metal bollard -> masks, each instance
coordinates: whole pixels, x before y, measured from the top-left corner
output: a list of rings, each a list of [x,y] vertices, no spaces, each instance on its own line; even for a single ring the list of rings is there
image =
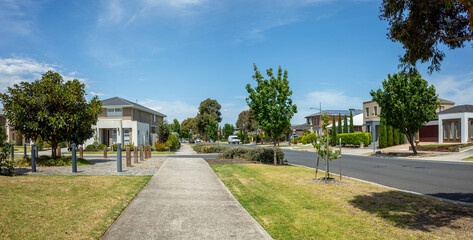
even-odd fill
[[[71,146],[72,150],[72,172],[75,173],[77,172],[77,166],[76,149],[76,145],[74,142]]]
[[[117,143],[117,172],[122,172],[122,158],[121,147],[121,143]]]
[[[79,150],[80,152],[80,158],[83,158],[83,146],[80,146]]]
[[[35,146],[33,143],[31,146],[31,159],[32,163],[31,161],[32,172],[36,172],[36,159]]]
[[[107,152],[108,150],[106,146],[105,146],[103,151],[104,157],[105,158],[107,158]]]
[[[138,151],[137,148],[138,150],[137,146],[134,146],[134,162],[137,163],[138,163]]]
[[[14,144],[12,144],[11,147],[11,160],[14,161]]]
[[[25,142],[24,147],[24,156],[27,156],[27,146]]]

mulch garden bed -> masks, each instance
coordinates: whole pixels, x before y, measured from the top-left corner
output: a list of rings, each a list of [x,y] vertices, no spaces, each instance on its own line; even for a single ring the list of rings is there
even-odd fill
[[[217,164],[255,164],[260,162],[258,162],[250,161],[238,159],[211,159],[205,158],[205,159],[208,163],[208,164],[212,165]]]

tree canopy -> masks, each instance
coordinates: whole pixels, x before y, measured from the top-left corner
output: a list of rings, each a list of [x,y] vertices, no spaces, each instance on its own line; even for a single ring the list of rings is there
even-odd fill
[[[423,79],[418,72],[412,72],[410,73],[397,73],[392,75],[388,75],[388,79],[382,82],[383,88],[376,91],[371,90],[370,94],[379,105],[382,110],[380,116],[385,119],[386,124],[398,129],[405,134],[415,155],[417,153],[413,140],[415,135],[422,125],[430,121],[436,117],[436,110],[439,106],[438,99],[434,85],[429,86],[427,81]]]
[[[51,145],[52,149],[52,157],[56,157],[57,143],[65,141],[80,144],[94,135],[94,129],[91,127],[98,121],[98,114],[102,111],[101,102],[96,95],[88,102],[86,98],[85,85],[76,79],[65,82],[59,73],[49,71],[42,75],[42,79],[31,82],[22,82],[11,87],[9,87],[6,93],[0,95],[4,107],[5,117],[9,120],[9,125],[28,139],[35,141],[40,137]]]
[[[292,92],[289,87],[288,74],[287,70],[283,71],[280,65],[276,76],[274,76],[272,67],[265,72],[270,79],[265,79],[255,65],[254,63],[254,70],[255,72],[252,78],[256,81],[257,85],[253,89],[249,83],[246,87],[249,95],[246,99],[248,105],[254,112],[254,116],[259,126],[264,130],[265,134],[271,138],[273,142],[274,152],[274,164],[277,164],[276,151],[276,144],[281,136],[287,133],[287,131],[290,127],[290,121],[294,114],[297,113],[297,107],[293,103],[291,98]]]
[[[210,123],[211,119],[215,120],[217,123],[221,122],[221,111],[220,113],[221,106],[217,101],[209,98],[200,103],[199,110],[199,111],[195,118],[195,127],[197,132],[204,136],[205,136],[206,140],[208,140],[208,136],[207,127]]]
[[[228,139],[229,136],[232,135],[235,130],[234,126],[228,123],[226,123],[223,128],[222,130],[222,134],[225,139]]]
[[[461,48],[465,46],[465,43],[473,40],[473,0],[383,0],[380,18],[387,21],[390,26],[388,34],[388,38],[395,42],[400,42],[405,50],[404,56],[400,57],[401,65],[407,68],[414,67],[419,60],[421,63],[430,62],[429,71],[431,72],[440,70],[440,63],[446,55],[439,49],[440,45],[445,45],[451,49]]]
[[[188,118],[183,121],[182,120],[181,127],[180,126],[181,133],[183,138],[189,138],[191,134],[196,132],[195,125],[195,119],[193,118]],[[191,132],[191,133],[188,132],[192,131]]]
[[[254,116],[253,110],[251,109],[240,112],[238,119],[236,123],[236,127],[241,130],[247,133],[253,131],[257,130],[258,126],[258,124]]]
[[[175,132],[179,134],[180,136],[181,132],[181,126],[178,120],[177,119],[173,119],[173,123],[171,124],[169,124],[170,130],[171,132]]]

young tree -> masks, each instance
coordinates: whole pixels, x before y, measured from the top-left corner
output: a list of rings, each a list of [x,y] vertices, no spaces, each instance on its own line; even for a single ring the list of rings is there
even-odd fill
[[[283,74],[282,68],[279,66],[277,76],[274,76],[271,68],[266,71],[266,73],[269,79],[264,79],[254,63],[254,72],[253,79],[257,82],[257,86],[253,89],[249,83],[246,87],[249,94],[248,98],[246,100],[249,106],[254,112],[254,116],[257,121],[259,126],[264,130],[265,134],[271,138],[273,142],[274,162],[275,166],[277,163],[276,148],[279,138],[285,134],[288,128],[290,128],[290,121],[294,114],[297,113],[297,107],[293,103],[291,98],[292,92],[289,87],[288,74],[286,69]]]
[[[387,146],[390,147],[388,146],[393,146],[394,143],[393,138],[394,140],[393,135],[393,127],[390,125],[388,125],[387,128]]]
[[[436,110],[439,106],[438,99],[434,85],[429,86],[427,81],[423,79],[418,72],[413,71],[409,73],[399,73],[392,75],[388,75],[388,80],[383,80],[383,90],[379,89],[376,91],[372,90],[370,93],[373,98],[379,105],[382,110],[380,115],[386,120],[387,124],[399,129],[403,133],[405,134],[415,155],[417,152],[414,143],[414,136],[423,124],[437,117]]]
[[[252,109],[250,109],[241,112],[238,117],[238,119],[236,123],[236,127],[246,133],[257,130],[258,126],[256,119],[254,118],[254,114]]]
[[[331,137],[331,141],[330,141],[332,146],[335,146],[337,143],[337,129],[335,125],[336,121],[335,122],[335,117],[336,116],[332,115],[332,128]]]
[[[338,120],[337,133],[343,133],[342,124],[342,118],[340,113],[338,116]]]
[[[218,122],[212,118],[211,117],[207,125],[206,126],[206,132],[209,139],[216,141],[218,137]]]
[[[331,149],[328,140],[329,142],[330,135],[327,127],[329,124],[329,118],[325,112],[322,117],[323,121],[322,126],[322,133],[318,136],[317,137],[317,141],[313,141],[313,146],[316,150],[317,154],[317,158],[316,167],[315,178],[317,179],[319,160],[323,160],[321,161],[327,160],[327,165],[325,173],[325,180],[328,180],[330,177],[329,162],[333,160],[338,159],[340,156],[340,151]]]
[[[347,115],[344,115],[343,126],[343,133],[348,133],[348,122]]]
[[[450,49],[461,48],[465,46],[465,43],[473,40],[473,1],[469,0],[449,0],[435,1],[413,0],[383,0],[380,18],[388,21],[390,28],[387,36],[393,41],[400,42],[405,50],[405,54],[400,58],[401,64],[407,67],[414,67],[419,60],[421,63],[430,62],[429,71],[439,71],[441,62],[445,55],[440,49],[440,45],[445,45]]]
[[[95,131],[92,127],[98,121],[98,115],[102,110],[101,103],[96,95],[89,103],[86,98],[85,84],[81,83],[76,79],[65,82],[59,73],[49,71],[42,75],[42,79],[31,82],[22,82],[11,87],[9,87],[6,93],[0,95],[1,100],[4,108],[5,116],[9,121],[10,126],[22,134],[25,138],[35,141],[40,137],[52,147],[52,157],[55,159],[58,143],[66,141],[81,144],[93,136]]]
[[[352,111],[350,111],[350,120],[349,125],[350,123],[349,127],[349,131],[350,133],[354,133],[355,132],[354,130],[353,115]]]
[[[165,143],[167,141],[170,134],[169,126],[168,125],[166,121],[161,121],[158,127],[158,138],[161,143]]]
[[[379,132],[379,147],[382,148],[386,148],[388,146],[387,137],[387,129],[386,122],[384,118],[382,118],[380,119]]]
[[[234,126],[228,123],[226,123],[223,128],[222,131],[223,133],[222,134],[224,138],[224,139],[228,139],[229,136],[234,134],[232,133],[235,131]]]

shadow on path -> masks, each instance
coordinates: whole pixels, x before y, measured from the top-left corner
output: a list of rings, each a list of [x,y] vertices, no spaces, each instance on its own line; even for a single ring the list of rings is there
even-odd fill
[[[401,227],[406,227],[415,230],[419,230],[427,232],[433,232],[436,228],[447,227],[453,229],[472,229],[473,225],[472,221],[473,217],[473,206],[466,206],[432,199],[398,191],[387,191],[385,192],[372,193],[371,195],[362,195],[356,196],[349,202],[355,207],[383,218],[391,222],[396,226]]]

